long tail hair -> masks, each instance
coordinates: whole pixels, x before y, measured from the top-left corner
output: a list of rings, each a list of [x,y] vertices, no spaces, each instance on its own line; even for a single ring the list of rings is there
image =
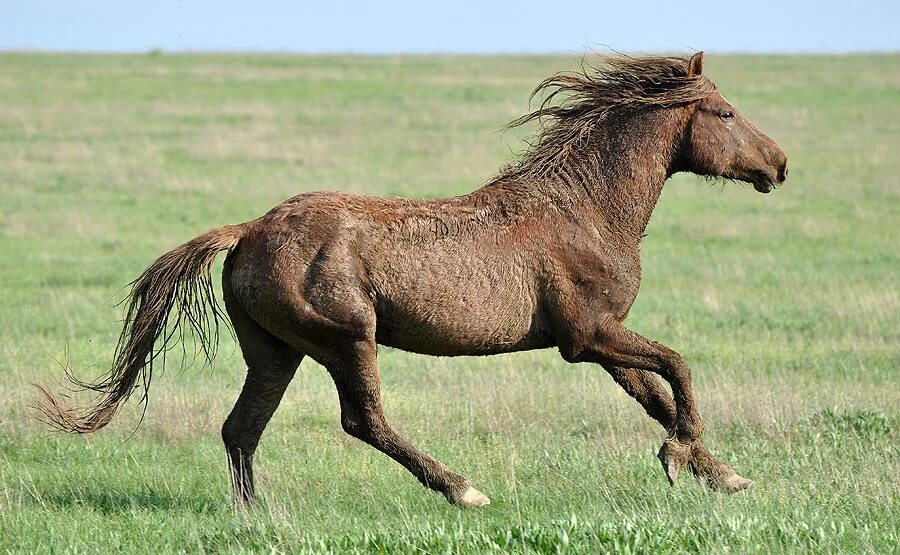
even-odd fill
[[[213,229],[161,256],[132,283],[132,289],[126,301],[125,323],[116,348],[112,368],[96,382],[81,381],[67,369],[67,377],[78,389],[95,391],[101,395],[91,407],[69,408],[42,386],[36,385],[42,395],[35,405],[47,423],[59,430],[72,433],[91,433],[109,424],[119,407],[142,385],[141,403],[146,404],[155,361],[164,364],[165,354],[176,340],[182,337],[185,323],[193,330],[200,345],[200,352],[209,363],[214,359],[218,337],[218,323],[225,317],[216,302],[210,269],[218,253],[236,247],[244,232],[244,226],[238,225]]]

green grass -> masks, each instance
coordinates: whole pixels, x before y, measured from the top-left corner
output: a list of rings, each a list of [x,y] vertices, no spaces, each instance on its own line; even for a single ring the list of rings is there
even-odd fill
[[[691,366],[709,448],[758,484],[747,492],[731,497],[707,492],[685,475],[674,489],[669,487],[654,456],[663,432],[597,366],[565,364],[553,350],[486,358],[439,359],[381,350],[386,413],[401,432],[469,478],[492,498],[491,506],[465,513],[424,489],[397,464],[341,432],[334,388],[321,366],[305,361],[261,443],[257,459],[262,505],[246,515],[232,512],[219,429],[241,386],[244,368],[231,338],[225,337],[214,369],[170,370],[156,378],[145,422],[132,437],[140,407],[128,406],[112,426],[91,437],[54,436],[30,417],[31,382],[53,385],[64,359],[91,376],[109,364],[122,312],[110,305],[153,258],[210,227],[248,220],[300,191],[323,189],[416,196],[447,196],[477,188],[521,147],[517,134],[495,132],[526,109],[527,94],[542,77],[575,64],[571,59],[540,57],[470,57],[116,56],[0,54],[0,541],[0,552],[295,552],[474,553],[491,552],[772,553],[895,552],[899,541],[900,310],[898,236],[900,209],[900,57],[707,57],[706,70],[728,98],[782,146],[790,158],[791,178],[781,191],[763,196],[740,184],[711,185],[693,176],[678,176],[668,184],[645,239],[643,288],[629,319],[631,328],[680,350]]]

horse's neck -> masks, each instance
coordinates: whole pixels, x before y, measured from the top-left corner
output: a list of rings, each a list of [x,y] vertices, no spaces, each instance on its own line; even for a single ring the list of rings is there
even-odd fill
[[[597,133],[593,146],[583,153],[585,165],[594,168],[593,172],[578,172],[587,181],[570,186],[585,198],[577,212],[598,228],[609,231],[611,238],[628,243],[639,244],[667,179],[672,173],[676,148],[684,122],[679,113],[668,110],[635,122],[630,126]]]
[[[632,242],[639,243],[645,231],[660,196],[667,177],[666,166],[661,164],[655,164],[651,167],[642,167],[637,172],[617,172],[596,183],[591,195],[591,201],[585,204],[583,209],[586,216],[595,225],[600,225],[609,230],[617,237]]]
[[[550,175],[535,177],[528,172],[527,166],[519,167],[520,173],[500,177],[471,194],[458,198],[462,201],[512,218],[549,209],[572,214],[585,225],[594,227],[616,242],[622,244],[639,244],[666,181],[673,171],[677,146],[689,114],[688,110],[675,108],[641,116],[624,123],[596,129],[587,144],[569,154],[565,164]]]

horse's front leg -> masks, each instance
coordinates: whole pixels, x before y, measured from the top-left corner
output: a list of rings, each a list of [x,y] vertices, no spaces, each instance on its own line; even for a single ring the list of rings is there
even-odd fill
[[[611,365],[603,367],[627,393],[640,403],[650,417],[657,421],[671,434],[674,430],[676,408],[673,400],[656,377],[648,371]],[[712,489],[731,493],[745,489],[751,486],[753,482],[738,475],[732,467],[717,460],[698,440],[692,447],[689,462],[689,469],[700,481]]]
[[[663,444],[658,455],[671,483],[675,481],[679,470],[689,463],[692,447],[700,438],[703,428],[694,400],[690,370],[680,355],[670,348],[649,340],[625,327],[615,317],[609,316],[601,319],[592,333],[572,335],[571,344],[560,346],[566,359],[573,362],[589,362],[651,371],[660,375],[669,382],[673,393],[675,405],[675,416],[670,437]]]

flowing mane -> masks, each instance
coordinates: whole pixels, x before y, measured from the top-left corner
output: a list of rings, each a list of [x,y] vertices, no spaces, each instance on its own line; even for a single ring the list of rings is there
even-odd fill
[[[510,129],[537,120],[541,126],[539,132],[530,142],[530,147],[519,160],[504,170],[499,177],[544,177],[564,166],[571,152],[585,145],[593,129],[603,125],[618,122],[638,114],[685,104],[703,99],[716,90],[716,86],[703,75],[688,75],[689,59],[681,57],[610,55],[599,55],[593,61],[582,58],[580,70],[559,73],[542,81],[530,95],[531,100],[543,93],[544,97],[539,108],[511,122],[506,128]],[[561,102],[555,102],[559,97],[563,97]]]

